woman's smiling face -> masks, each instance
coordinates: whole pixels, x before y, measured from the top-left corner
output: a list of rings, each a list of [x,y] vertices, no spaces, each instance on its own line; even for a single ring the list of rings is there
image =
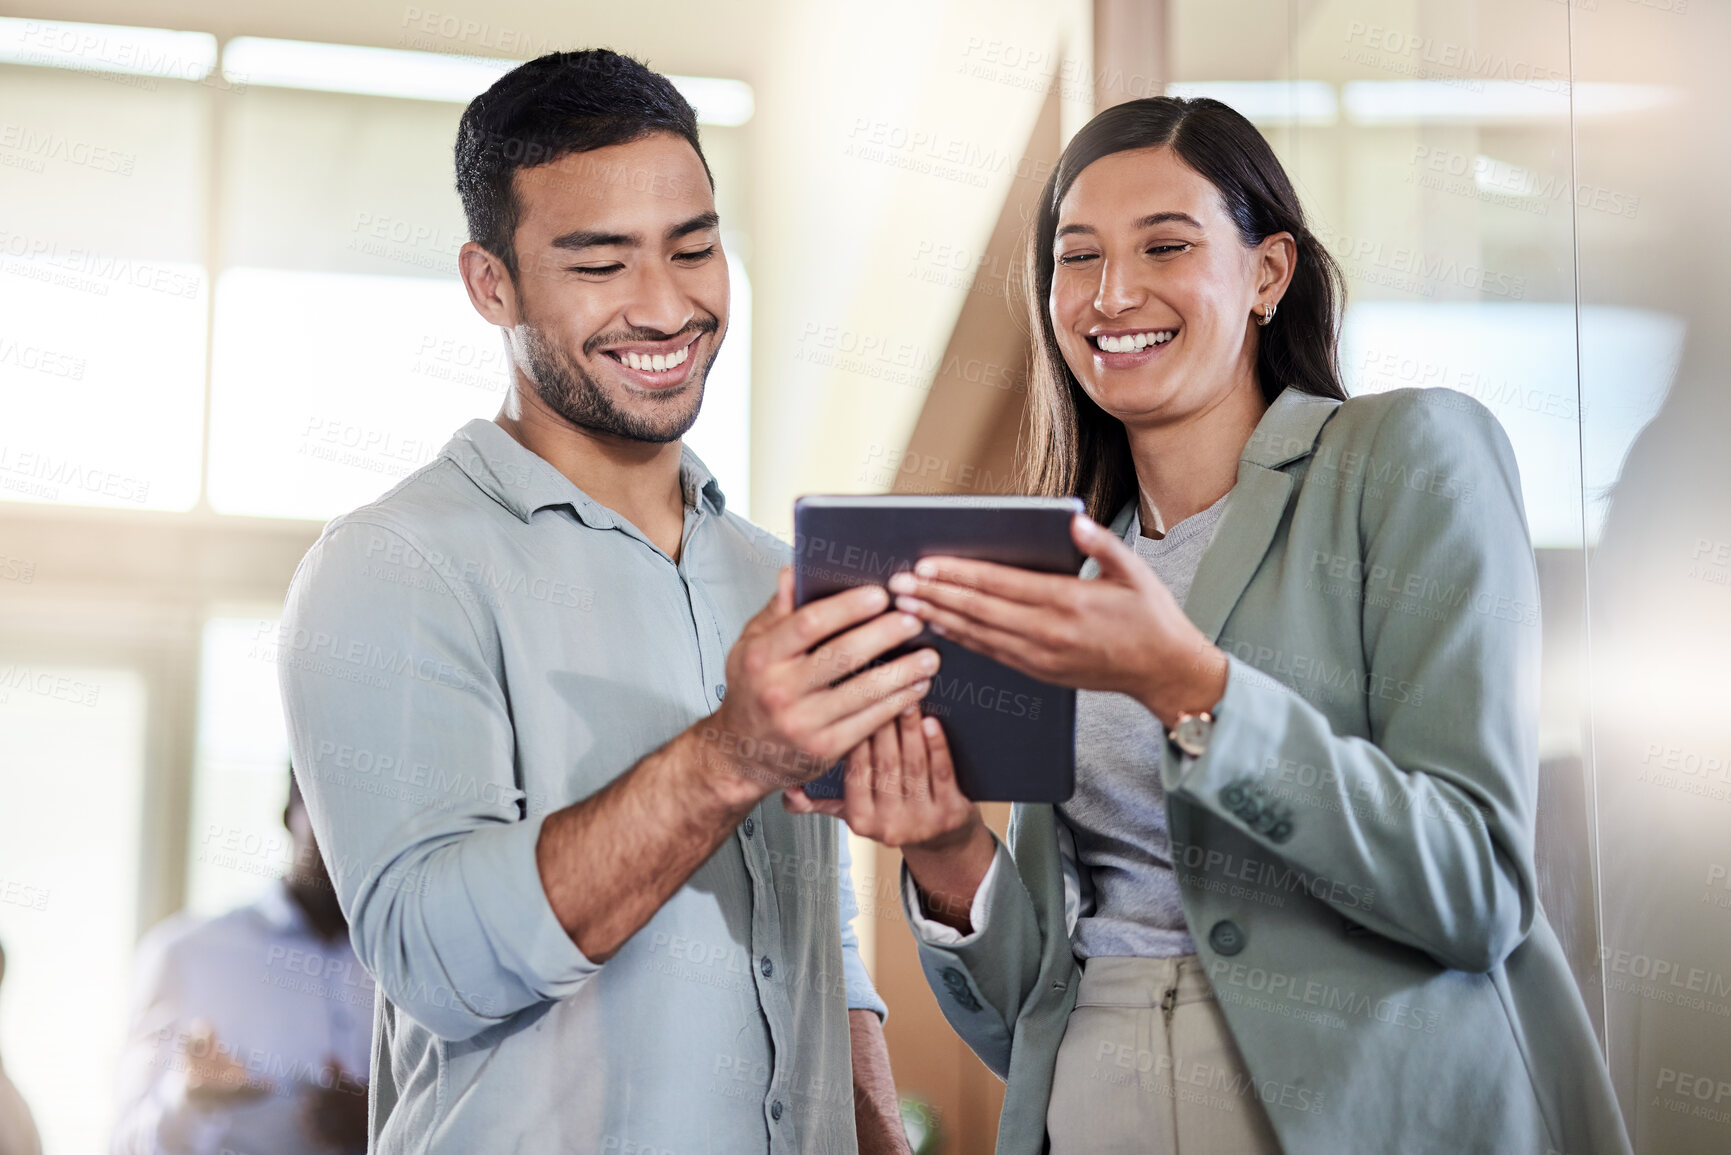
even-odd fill
[[[1290,264],[1291,235],[1283,232],[1246,247],[1216,188],[1165,146],[1117,152],[1092,162],[1078,175],[1060,203],[1053,249],[1055,267],[1047,307],[1063,359],[1087,393],[1106,412],[1129,425],[1166,422],[1209,406],[1254,374],[1256,347],[1254,317],[1264,300],[1277,300],[1286,278],[1269,265]]]

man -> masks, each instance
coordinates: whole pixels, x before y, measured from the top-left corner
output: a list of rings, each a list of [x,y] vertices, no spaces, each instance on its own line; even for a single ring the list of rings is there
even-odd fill
[[[223,1151],[263,1155],[365,1152],[372,982],[355,957],[299,791],[291,774],[283,818],[294,857],[289,872],[257,901],[211,920],[173,917],[151,930],[140,943],[136,967],[134,1019],[120,1066],[120,1105],[112,1148],[116,1155],[216,1155]]]
[[[472,305],[505,334],[514,380],[497,420],[469,422],[433,461],[376,502],[332,523],[301,565],[289,595],[279,655],[291,746],[360,956],[382,987],[374,1060],[373,1150],[661,1153],[905,1150],[879,1025],[882,1009],[843,930],[852,913],[834,821],[785,811],[774,796],[813,777],[921,697],[937,661],[928,649],[858,672],[918,630],[878,589],[859,590],[794,611],[783,546],[733,513],[703,463],[682,448],[728,319],[728,284],[711,184],[691,108],[666,79],[611,51],[547,55],[513,70],[467,108],[458,133],[456,175],[471,233],[459,262]]]

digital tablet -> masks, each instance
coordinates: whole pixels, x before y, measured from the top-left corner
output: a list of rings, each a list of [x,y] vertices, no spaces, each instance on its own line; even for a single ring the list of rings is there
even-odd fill
[[[797,606],[862,584],[885,584],[892,574],[910,569],[922,556],[943,555],[985,560],[1045,572],[1076,575],[1084,559],[1071,536],[1072,519],[1084,509],[1076,498],[887,496],[813,496],[797,499],[794,512],[795,598]],[[962,792],[975,801],[1063,802],[1073,794],[1075,691],[1042,682],[927,631],[879,660],[929,646],[940,652],[941,664],[922,709],[943,723]],[[844,766],[839,764],[806,786],[809,797],[840,798]]]

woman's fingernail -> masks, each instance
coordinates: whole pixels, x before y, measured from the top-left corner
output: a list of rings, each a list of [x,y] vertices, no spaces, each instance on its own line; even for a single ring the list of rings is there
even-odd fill
[[[935,717],[928,717],[924,719],[922,727],[926,735],[933,737],[938,736],[940,732],[940,725],[938,721]]]
[[[911,687],[915,692],[923,696],[930,689],[930,681],[923,679]]]
[[[913,633],[919,632],[923,627],[921,620],[911,612],[903,612],[901,623],[904,630]],[[906,610],[907,607],[897,607]]]
[[[908,717],[917,716],[919,711],[917,705],[910,705],[902,711],[903,717]]]
[[[896,599],[895,605],[897,609],[909,614],[916,614],[926,607],[924,603],[913,597],[901,596]]]
[[[937,572],[937,568],[936,564],[930,561],[922,560],[915,565],[914,572],[918,577],[930,579],[936,576]]]
[[[943,626],[935,622],[930,622],[928,627],[932,633],[940,637],[947,636],[947,631]]]
[[[917,584],[912,576],[905,572],[898,572],[889,578],[887,584],[890,591],[899,594],[908,594],[915,591]]]
[[[922,653],[919,660],[920,668],[926,671],[935,671],[939,663],[939,656],[934,652],[929,650]]]

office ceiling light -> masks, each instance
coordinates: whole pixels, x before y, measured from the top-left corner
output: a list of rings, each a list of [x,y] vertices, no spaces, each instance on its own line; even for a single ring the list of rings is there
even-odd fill
[[[1207,97],[1222,101],[1255,123],[1295,123],[1307,126],[1328,126],[1338,121],[1338,104],[1333,86],[1323,81],[1211,81],[1168,84],[1166,95],[1186,98]]]
[[[467,103],[521,61],[385,48],[240,36],[225,44],[222,59],[222,75],[233,84],[293,88],[398,98]],[[668,76],[696,109],[700,123],[722,126],[743,125],[755,112],[752,87],[740,81],[720,78]]]
[[[1345,84],[1342,95],[1349,119],[1358,125],[1373,126],[1415,123],[1468,124],[1517,123],[1567,119],[1570,114],[1570,87],[1565,81],[1540,85],[1509,81],[1477,81],[1464,79],[1415,81],[1356,81]],[[1585,82],[1573,85],[1574,115],[1579,119],[1599,119],[1663,108],[1680,100],[1681,92],[1668,86]]]
[[[0,63],[200,81],[210,75],[217,62],[217,42],[213,34],[154,28],[78,23],[18,18],[0,18]]]

